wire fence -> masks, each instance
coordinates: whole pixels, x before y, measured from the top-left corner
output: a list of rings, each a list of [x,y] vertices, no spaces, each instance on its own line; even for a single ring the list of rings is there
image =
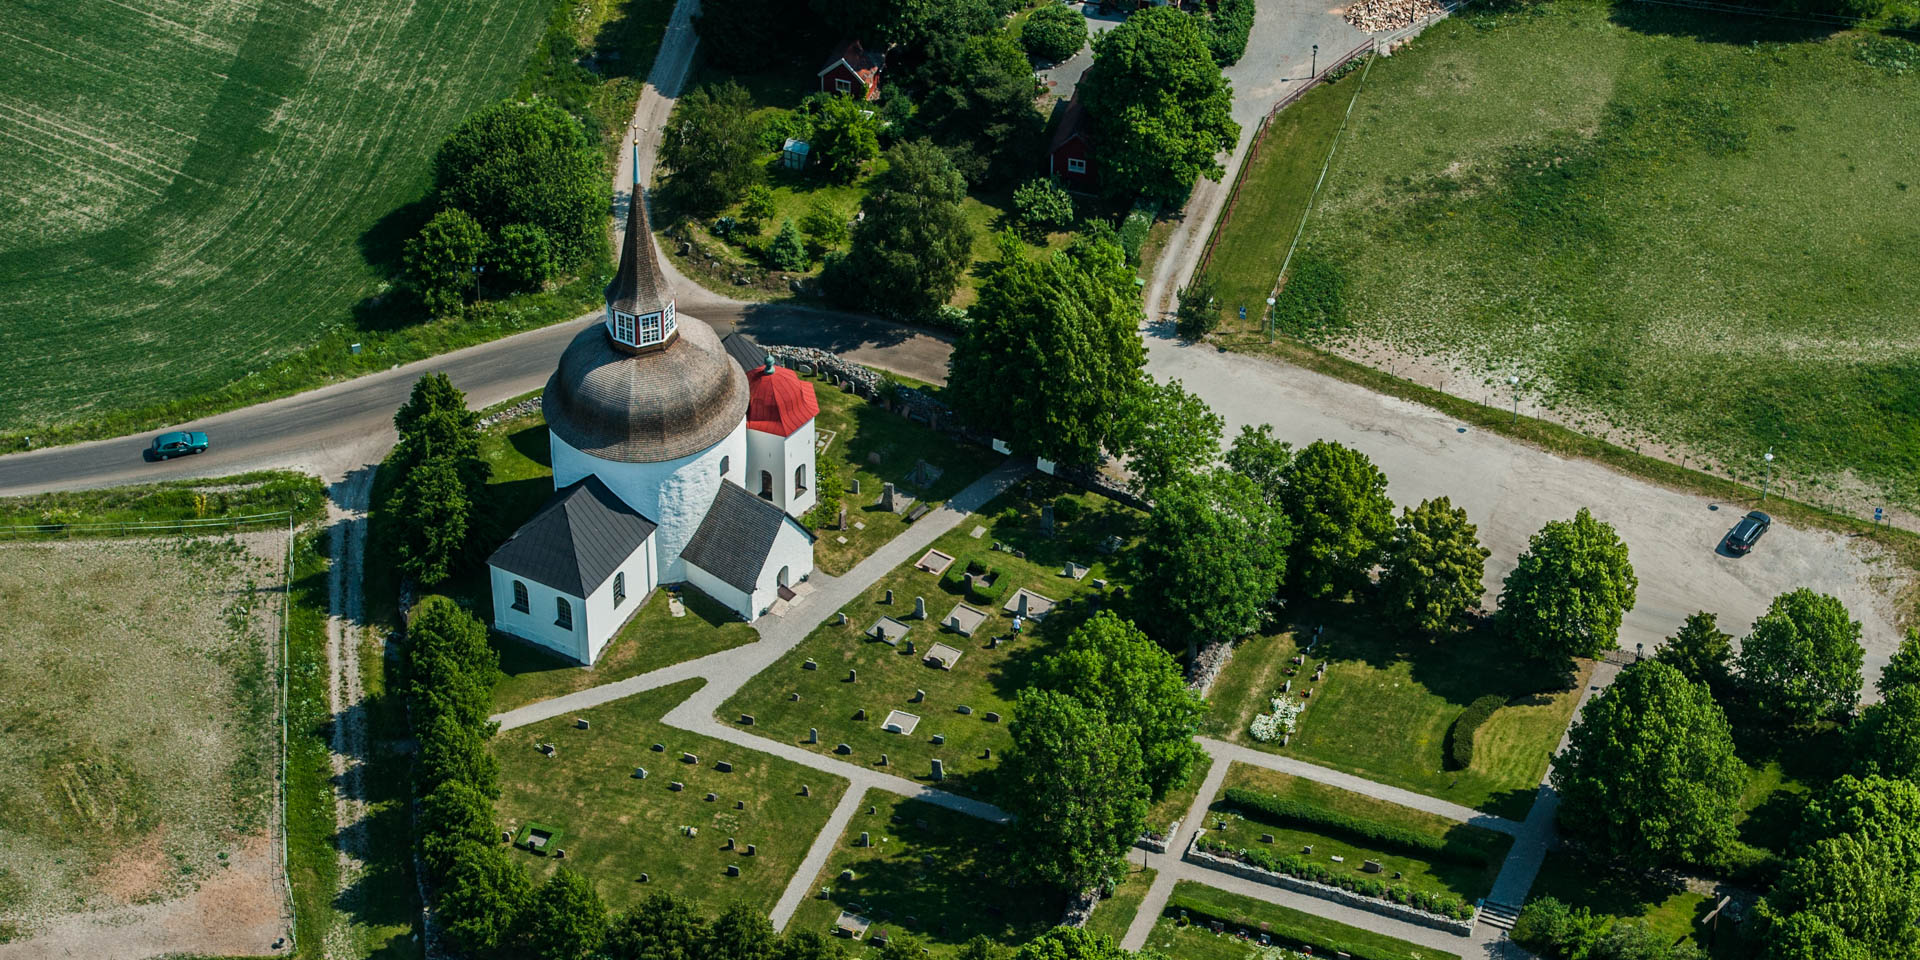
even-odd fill
[[[1713,12],[1852,29],[1871,29],[1920,37],[1920,25],[1905,25],[1883,18],[1858,17],[1827,13],[1772,10],[1741,5],[1716,2],[1712,0],[1636,0],[1636,2]]]
[[[292,522],[292,511],[277,511],[244,516],[171,521],[137,521],[81,523],[52,523],[0,525],[0,539],[39,537],[120,536],[139,533],[190,532],[214,531]]]

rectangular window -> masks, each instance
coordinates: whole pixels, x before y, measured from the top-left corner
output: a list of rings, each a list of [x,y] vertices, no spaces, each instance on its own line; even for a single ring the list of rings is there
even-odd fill
[[[613,602],[616,607],[624,602],[626,595],[624,572],[616,573],[613,584]]]
[[[616,339],[632,344],[634,337],[634,321],[632,317],[624,314],[615,313],[614,331]]]
[[[638,338],[634,342],[638,345],[645,345],[660,342],[663,338],[661,318],[661,314],[651,314],[639,318]]]
[[[1078,158],[1070,158],[1067,162],[1067,168],[1070,173],[1083,174],[1086,172],[1086,160]]]
[[[852,86],[851,82],[845,79],[836,78],[834,82],[837,92],[843,94],[849,94],[852,90]]]

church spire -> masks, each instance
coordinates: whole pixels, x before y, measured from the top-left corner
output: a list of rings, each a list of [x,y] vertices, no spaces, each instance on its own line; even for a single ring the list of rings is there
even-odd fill
[[[659,266],[642,188],[639,182],[639,145],[636,139],[633,154],[634,181],[629,209],[627,228],[616,276],[605,292],[608,305],[607,327],[615,341],[628,347],[644,347],[671,342],[677,329],[673,292]]]

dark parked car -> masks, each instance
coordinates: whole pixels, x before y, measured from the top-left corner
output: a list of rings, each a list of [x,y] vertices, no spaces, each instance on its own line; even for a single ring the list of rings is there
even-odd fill
[[[1759,511],[1752,511],[1740,520],[1726,537],[1725,545],[1730,552],[1737,554],[1748,553],[1770,526],[1771,522],[1769,515]]]
[[[149,459],[165,460],[178,456],[205,452],[209,444],[207,435],[202,432],[172,432],[162,434],[156,437],[147,452]]]

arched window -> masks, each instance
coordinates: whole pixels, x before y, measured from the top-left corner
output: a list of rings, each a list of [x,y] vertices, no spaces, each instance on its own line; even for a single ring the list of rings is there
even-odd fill
[[[769,471],[761,470],[760,495],[763,499],[772,500],[774,496],[773,476]]]
[[[794,477],[794,495],[797,497],[805,493],[807,488],[807,469],[805,463],[796,467]]]
[[[726,476],[730,470],[730,456],[723,456],[719,464],[719,472],[722,477]]]
[[[624,572],[620,572],[615,575],[613,583],[613,603],[617,606],[621,604],[626,597],[626,590],[624,576]]]
[[[529,601],[527,588],[524,582],[516,580],[512,582],[512,600],[511,609],[523,613],[529,612]]]
[[[571,605],[565,597],[556,597],[556,618],[555,625],[564,629],[572,629],[572,622]]]

